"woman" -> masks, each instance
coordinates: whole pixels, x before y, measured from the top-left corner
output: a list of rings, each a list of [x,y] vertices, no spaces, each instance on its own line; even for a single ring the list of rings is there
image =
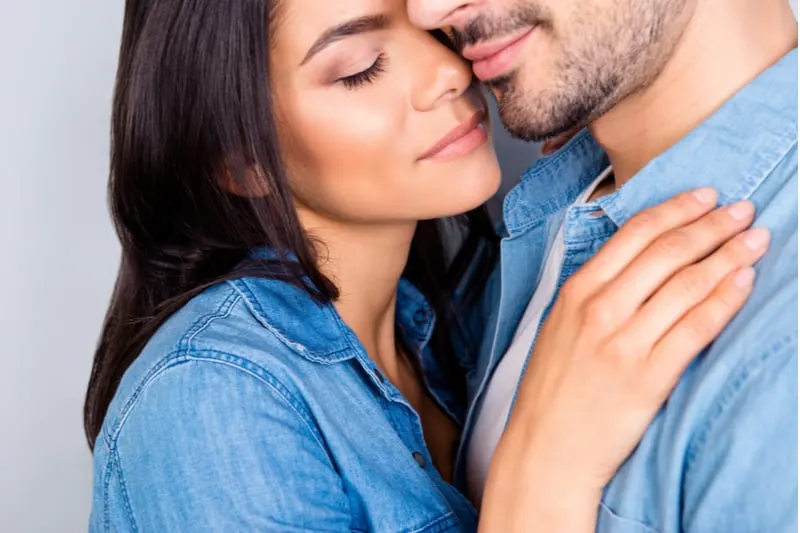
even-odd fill
[[[86,430],[96,463],[91,531],[474,531],[479,524],[474,507],[452,484],[455,446],[466,405],[464,375],[474,367],[469,355],[483,319],[475,302],[496,258],[496,239],[481,206],[497,189],[500,173],[488,137],[485,102],[473,85],[469,67],[436,38],[409,25],[402,0],[228,0],[128,0],[114,107],[110,197],[124,257],[94,364],[85,409]],[[479,526],[486,531],[506,531],[504,520],[546,526],[569,505],[569,514],[591,517],[597,492],[635,444],[681,370],[743,302],[754,257],[733,237],[748,225],[714,209],[713,193],[677,197],[626,228],[568,286],[542,333],[526,391],[491,470]],[[601,317],[585,313],[603,303],[604,292],[626,267],[647,277],[656,259],[690,283],[692,270],[680,270],[698,257],[663,258],[657,253],[672,229],[689,233],[730,260],[726,279],[711,294],[696,283],[689,302],[668,284],[643,296],[663,299],[677,312],[658,323],[682,342],[656,360],[657,344],[621,360],[614,349],[635,338],[622,330],[612,342],[590,343],[611,333]],[[611,411],[592,395],[598,379],[624,400]],[[701,338],[685,334],[695,324],[707,325]],[[517,488],[517,467],[533,474]],[[593,444],[588,450],[575,448],[575,439]],[[649,378],[645,395],[638,378]]]

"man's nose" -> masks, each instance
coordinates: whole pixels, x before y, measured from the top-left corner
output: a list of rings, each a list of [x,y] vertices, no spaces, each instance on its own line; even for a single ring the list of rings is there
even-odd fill
[[[407,8],[410,21],[417,26],[424,29],[430,29],[452,27],[459,29],[463,27],[471,15],[470,13],[481,0],[407,0]]]

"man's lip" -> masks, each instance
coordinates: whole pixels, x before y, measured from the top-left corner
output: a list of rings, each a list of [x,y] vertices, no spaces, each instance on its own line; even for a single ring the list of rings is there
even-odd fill
[[[484,60],[498,53],[512,45],[526,36],[535,28],[533,27],[527,27],[516,32],[500,40],[489,42],[481,43],[474,46],[467,46],[462,51],[462,55],[467,59],[474,62]]]
[[[483,123],[486,117],[486,109],[479,109],[467,120],[457,126],[443,137],[417,159],[422,160],[434,157],[448,146],[462,138]]]
[[[482,81],[487,81],[501,78],[514,69],[518,62],[519,56],[538,27],[534,26],[526,31],[513,35],[510,39],[505,39],[500,43],[490,43],[482,49],[470,50],[471,55],[482,59],[473,61],[472,66],[474,76]],[[481,52],[479,57],[476,52]],[[493,52],[487,56],[487,52]]]

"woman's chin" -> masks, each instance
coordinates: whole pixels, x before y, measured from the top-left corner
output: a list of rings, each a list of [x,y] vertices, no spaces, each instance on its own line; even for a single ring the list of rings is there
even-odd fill
[[[463,214],[479,207],[491,199],[500,190],[501,180],[500,167],[488,169],[484,172],[466,177],[462,175],[454,179],[452,186],[438,192],[435,197],[431,195],[431,199],[440,199],[438,203],[430,206],[430,215],[421,218],[427,219],[444,218]]]

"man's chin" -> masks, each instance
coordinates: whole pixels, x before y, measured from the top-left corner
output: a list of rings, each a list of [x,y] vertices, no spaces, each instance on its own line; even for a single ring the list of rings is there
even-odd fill
[[[589,118],[583,109],[573,106],[566,109],[558,109],[553,107],[552,102],[548,105],[544,98],[526,97],[522,94],[511,91],[503,95],[495,96],[499,115],[506,129],[512,137],[529,142],[544,142],[567,134],[571,137],[576,132],[584,128],[589,122]]]
[[[536,111],[544,108],[538,104],[535,97],[529,97],[515,89],[513,80],[505,78],[490,86],[490,90],[496,102],[499,115],[506,129],[512,137],[525,141],[538,142],[545,140],[566,130],[559,131],[550,124],[546,124],[543,116]]]
[[[552,138],[565,131],[552,128],[545,127],[537,122],[536,118],[528,116],[524,113],[517,110],[501,110],[499,114],[506,129],[511,136],[517,139],[528,142],[541,142]]]

